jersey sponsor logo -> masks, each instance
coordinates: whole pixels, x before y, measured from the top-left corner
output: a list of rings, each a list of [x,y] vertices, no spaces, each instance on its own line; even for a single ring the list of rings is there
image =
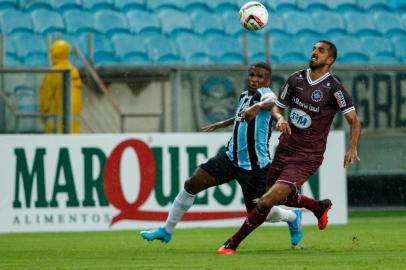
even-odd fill
[[[305,112],[301,110],[297,109],[292,109],[290,113],[290,122],[297,127],[301,129],[304,129],[310,127],[312,121],[310,116]]]
[[[334,95],[337,101],[340,108],[346,107],[346,102],[343,94],[342,91],[337,91],[339,92],[335,92]]]
[[[322,100],[323,95],[321,91],[320,90],[317,90],[313,91],[313,92],[311,96],[311,98],[314,102],[318,102]]]

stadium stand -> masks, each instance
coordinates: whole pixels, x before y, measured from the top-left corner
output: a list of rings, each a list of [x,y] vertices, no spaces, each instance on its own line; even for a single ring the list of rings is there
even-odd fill
[[[182,33],[176,38],[176,42],[179,48],[180,55],[182,56],[186,64],[211,64],[215,61],[209,57],[209,49],[207,43],[205,39],[197,35],[189,33]]]
[[[269,41],[271,53],[277,55],[279,62],[294,63],[303,63],[308,62],[307,55],[303,53],[304,49],[299,43],[291,39],[289,35],[283,34],[278,34],[272,36]]]
[[[228,36],[220,39],[218,34],[212,34],[207,36],[208,43],[210,47],[209,51],[210,55],[215,61],[215,63],[220,64],[239,64],[243,63],[242,48],[238,39],[230,36]]]
[[[401,63],[406,63],[406,45],[405,47],[406,41],[406,34],[396,34],[392,36],[391,39],[394,45],[395,51],[396,56],[398,57]]]
[[[175,43],[171,40],[163,36],[153,36],[146,39],[146,45],[148,52],[149,58],[153,63],[160,64],[158,63],[165,64],[174,64],[181,63],[181,60],[178,54],[177,48]]]
[[[47,56],[47,47],[44,39],[40,36],[33,33],[22,32],[20,33],[15,33],[10,36],[10,40],[15,46],[17,55],[22,62],[27,64],[38,65],[44,64],[46,66],[48,65]],[[28,43],[31,46],[27,46]]]
[[[369,61],[369,57],[365,53],[361,45],[359,39],[350,36],[340,35],[334,35],[331,39],[334,44],[339,48],[339,52],[337,58],[337,63],[366,63]]]
[[[113,63],[130,63],[125,57],[124,48],[111,44],[115,35],[125,33],[128,38],[142,36],[146,42],[152,39],[172,40],[171,57],[162,57],[159,53],[143,52],[139,61],[158,63],[160,59],[186,63],[211,63],[220,63],[224,60],[236,63],[237,59],[243,60],[240,49],[236,54],[228,53],[230,46],[218,47],[220,51],[212,55],[186,51],[188,46],[182,46],[179,42],[187,36],[195,40],[203,39],[207,42],[202,47],[212,48],[213,43],[225,44],[230,41],[237,42],[232,46],[241,47],[243,34],[247,32],[241,26],[238,19],[238,10],[245,0],[220,0],[216,1],[194,0],[147,0],[46,0],[28,1],[5,0],[0,2],[0,30],[9,40],[14,33],[24,32],[39,35],[44,41],[48,39],[48,35],[57,33],[79,47],[87,53],[86,39],[84,37],[88,32],[96,35],[98,39],[108,40],[96,45],[94,62],[101,65],[98,61]],[[354,42],[354,36],[360,38],[351,57],[345,56],[346,61],[378,63],[401,62],[405,57],[401,48],[395,41],[406,32],[406,2],[393,0],[373,0],[369,1],[357,0],[310,0],[306,1],[288,0],[263,0],[270,13],[270,22],[265,29],[249,36],[249,44],[253,51],[248,55],[248,59],[260,59],[265,55],[262,42],[264,34],[294,36],[298,41],[298,46],[306,50],[296,51],[287,58],[283,55],[272,55],[275,63],[302,61],[298,54],[307,57],[309,43],[322,39],[336,39],[340,41],[339,50],[350,51],[347,47]],[[384,44],[382,50],[377,52],[374,44],[372,51],[360,53],[357,49],[362,46],[365,51],[364,40],[376,41],[389,38]],[[6,64],[32,63],[32,60],[25,60],[26,55],[20,55],[8,49],[6,56]],[[229,59],[221,57],[221,55],[235,55]],[[143,59],[146,55],[152,59]],[[213,42],[208,43],[209,36]],[[205,50],[199,47],[200,52]]]
[[[116,54],[119,59],[121,63],[136,64],[145,64],[149,63],[148,54],[144,44],[144,39],[140,36],[135,36],[128,34],[115,34],[112,39]]]
[[[387,38],[374,36],[366,36],[361,38],[362,47],[364,52],[368,53],[369,58],[371,62],[386,64],[393,64],[397,62],[397,61],[391,41]]]

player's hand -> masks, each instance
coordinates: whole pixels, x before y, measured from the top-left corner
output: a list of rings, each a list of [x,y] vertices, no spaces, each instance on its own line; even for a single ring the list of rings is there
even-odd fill
[[[202,131],[205,132],[210,132],[215,130],[219,127],[217,127],[217,123],[213,124],[212,124],[201,128]]]
[[[249,122],[257,116],[259,109],[260,111],[260,106],[258,105],[254,105],[252,106],[247,108],[240,112],[241,116],[241,119],[244,121]]]
[[[357,152],[357,149],[351,148],[349,148],[345,155],[344,162],[344,168],[347,168],[348,166],[356,161],[360,161],[360,159]]]
[[[289,123],[282,117],[280,117],[277,122],[276,125],[277,130],[283,133],[289,134],[290,136],[291,132],[291,129]]]

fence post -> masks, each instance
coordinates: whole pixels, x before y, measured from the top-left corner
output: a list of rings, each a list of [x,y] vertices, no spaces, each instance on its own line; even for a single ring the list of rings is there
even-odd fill
[[[61,73],[63,74],[62,79],[63,77],[63,89],[62,87],[63,95],[63,102],[62,100],[63,106],[62,125],[62,129],[63,133],[68,134],[71,132],[71,80],[71,74],[70,70],[65,70]]]

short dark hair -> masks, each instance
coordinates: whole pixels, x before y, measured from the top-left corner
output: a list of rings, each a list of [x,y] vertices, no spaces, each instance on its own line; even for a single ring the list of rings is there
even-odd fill
[[[337,56],[337,49],[335,45],[335,44],[330,41],[326,40],[319,40],[318,43],[324,43],[328,45],[329,45],[329,46],[328,50],[329,56],[333,58],[333,64],[335,60],[336,60]]]
[[[256,67],[264,69],[268,71],[270,76],[272,71],[272,70],[270,65],[268,63],[264,62],[257,62],[253,64],[252,63],[251,67]]]

